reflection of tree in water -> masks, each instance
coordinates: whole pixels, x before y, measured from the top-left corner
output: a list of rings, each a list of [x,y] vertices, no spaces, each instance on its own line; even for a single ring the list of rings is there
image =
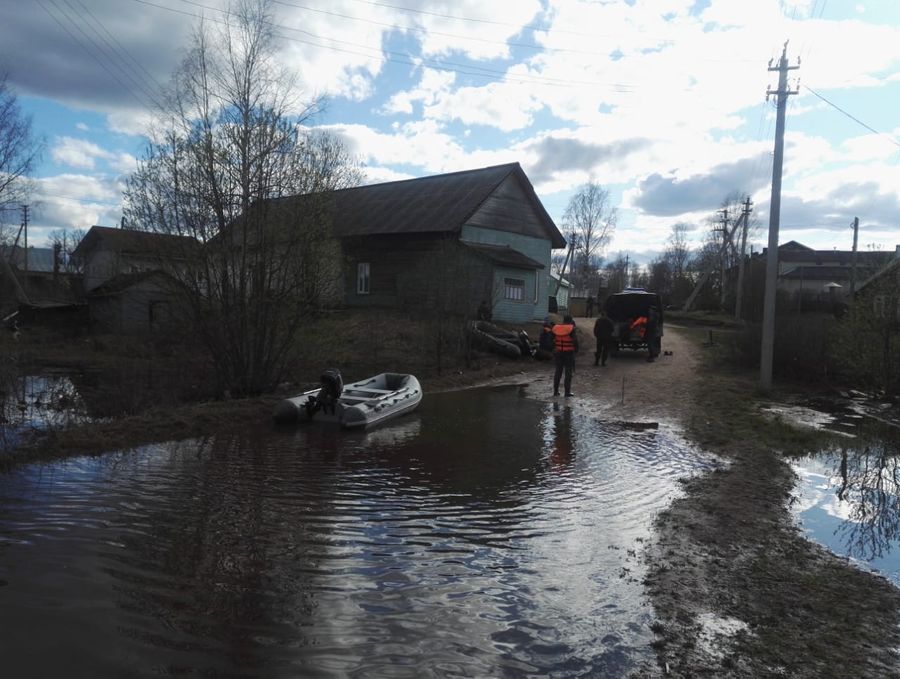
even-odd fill
[[[85,421],[83,403],[69,376],[60,374],[24,375],[14,366],[4,365],[0,371],[0,451],[9,451],[17,445],[23,434],[34,430],[61,429],[69,425]]]
[[[134,615],[134,626],[120,628],[120,633],[139,639],[151,647],[204,651],[204,655],[192,657],[195,669],[215,675],[224,669],[262,667],[279,660],[265,657],[268,646],[307,645],[303,632],[317,619],[315,591],[324,560],[333,548],[333,539],[322,531],[334,509],[328,497],[334,488],[329,447],[317,440],[314,451],[305,455],[306,464],[283,467],[276,456],[255,434],[166,444],[168,460],[152,472],[159,477],[153,487],[137,491],[148,479],[136,473],[131,453],[125,454],[120,475],[124,484],[122,530],[116,541],[121,545],[106,573],[114,580],[118,607]],[[118,482],[119,473],[114,467],[109,480]],[[156,620],[159,624],[141,621],[141,617]]]
[[[900,438],[896,430],[884,429],[859,436],[854,443],[854,447],[844,446],[840,452],[837,472],[840,482],[837,495],[839,500],[847,503],[850,509],[847,521],[838,528],[838,532],[845,538],[848,554],[857,558],[868,560],[884,556],[896,546],[900,532]]]

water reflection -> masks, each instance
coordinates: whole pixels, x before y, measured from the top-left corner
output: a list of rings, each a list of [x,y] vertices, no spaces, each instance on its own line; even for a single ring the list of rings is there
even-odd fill
[[[882,572],[900,586],[900,453],[900,428],[868,420],[859,426],[856,437],[820,454],[799,460],[794,467],[802,480],[796,492],[797,509],[804,528],[834,551],[862,562]]]
[[[6,370],[0,378],[0,452],[10,450],[20,443],[23,434],[32,430],[60,428],[89,421],[83,400],[68,375],[51,373],[21,376],[15,370]]]
[[[418,414],[373,432],[346,432],[315,426],[276,431],[266,425],[239,435],[181,442],[20,470],[0,480],[0,577],[6,666],[45,676],[61,676],[75,663],[89,676],[136,676],[177,673],[259,677],[302,676],[626,676],[642,659],[652,661],[651,613],[642,591],[643,566],[633,553],[648,534],[653,516],[677,491],[675,479],[705,466],[697,454],[667,430],[636,430],[596,420],[582,411],[518,398],[514,390],[491,389],[429,397]],[[41,653],[51,639],[57,653]]]

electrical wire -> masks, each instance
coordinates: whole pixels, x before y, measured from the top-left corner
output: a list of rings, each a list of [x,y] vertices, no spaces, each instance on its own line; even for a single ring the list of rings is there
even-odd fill
[[[41,0],[37,0],[37,4],[71,37],[73,41],[81,47],[129,94],[143,107],[147,107],[147,102],[142,99],[138,94],[113,71],[105,61],[101,59],[64,24],[47,8]],[[57,5],[54,0],[47,0],[50,4],[87,38],[88,38],[82,29],[73,23],[71,18]]]
[[[890,135],[879,131],[867,124],[829,100],[808,86],[804,85],[803,87],[818,98],[852,120],[873,133],[884,137],[894,145],[900,147],[900,143]]]
[[[278,36],[284,39],[334,51],[368,57],[378,56],[388,62],[414,66],[426,65],[432,69],[488,78],[505,82],[568,88],[588,86],[608,88],[613,91],[624,94],[631,93],[630,85],[597,81],[585,81],[539,76],[511,76],[506,72],[481,66],[417,57],[407,53],[398,52],[318,35],[304,30],[267,22],[272,27],[281,31],[288,31],[300,33],[320,41],[324,40],[378,53],[375,54],[313,42],[279,33]],[[207,17],[193,13],[158,4],[149,0],[131,0],[133,2],[184,15],[202,19]],[[193,0],[180,0],[190,5],[228,15],[228,11],[202,4]],[[228,25],[224,21],[217,19],[207,19],[221,25]],[[679,88],[689,92],[688,88]]]

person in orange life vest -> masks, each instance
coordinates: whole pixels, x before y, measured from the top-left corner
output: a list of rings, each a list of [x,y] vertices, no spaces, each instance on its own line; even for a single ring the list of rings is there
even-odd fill
[[[645,336],[648,319],[646,316],[639,316],[633,320],[629,327],[631,331],[637,330],[640,338],[643,339]]]
[[[578,343],[576,327],[572,315],[565,315],[562,323],[554,325],[552,330],[555,342],[554,351],[555,367],[553,396],[559,396],[559,384],[561,378],[565,372],[564,384],[566,397],[572,397],[571,386],[575,363],[575,355],[578,350]]]

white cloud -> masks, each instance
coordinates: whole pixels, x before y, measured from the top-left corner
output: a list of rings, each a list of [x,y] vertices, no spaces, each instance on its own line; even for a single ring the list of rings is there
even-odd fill
[[[105,158],[108,153],[94,143],[70,137],[61,137],[51,153],[54,161],[59,164],[81,169],[93,169],[96,164],[96,158]]]
[[[86,229],[95,224],[115,225],[121,217],[121,184],[116,180],[102,179],[92,175],[74,174],[69,173],[35,180],[35,189],[33,195],[34,228],[36,234],[60,228],[75,228]],[[35,242],[39,242],[39,236],[35,235]]]
[[[60,137],[51,152],[52,159],[58,164],[67,166],[71,168],[92,170],[97,168],[97,161],[102,161],[112,170],[121,174],[125,174],[135,171],[137,161],[133,155],[120,151],[114,152],[105,150],[97,144],[86,140],[69,137]]]

